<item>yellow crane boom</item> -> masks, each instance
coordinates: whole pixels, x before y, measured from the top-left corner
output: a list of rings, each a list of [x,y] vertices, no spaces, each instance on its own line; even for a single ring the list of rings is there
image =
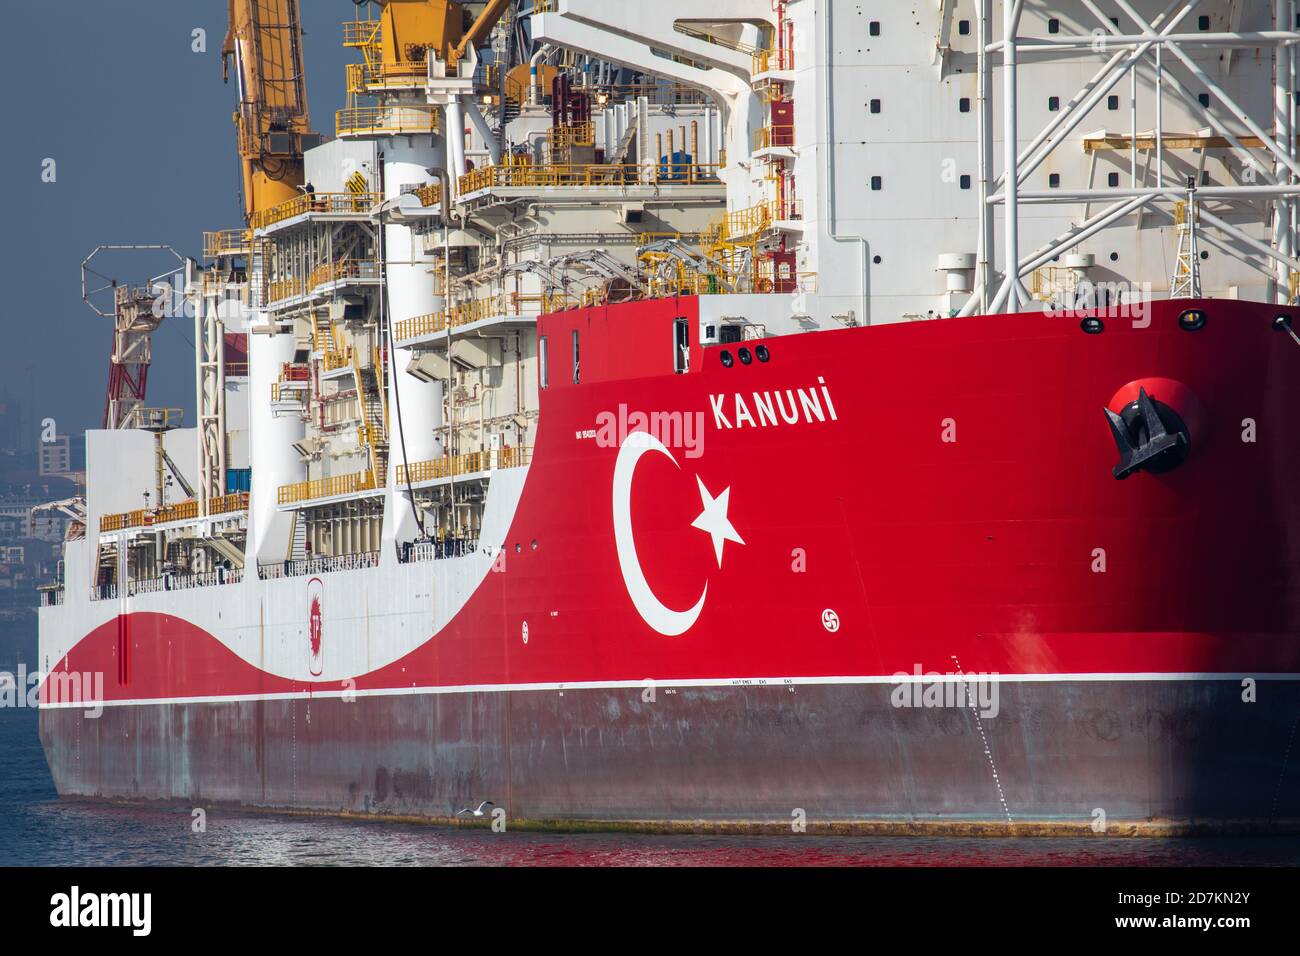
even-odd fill
[[[306,93],[299,0],[228,0],[228,30],[222,49],[224,74],[228,81],[232,59],[239,90],[239,106],[233,118],[237,127],[238,150],[243,166],[243,186],[246,218],[298,195],[298,187],[303,184],[303,153],[320,139],[311,130]]]

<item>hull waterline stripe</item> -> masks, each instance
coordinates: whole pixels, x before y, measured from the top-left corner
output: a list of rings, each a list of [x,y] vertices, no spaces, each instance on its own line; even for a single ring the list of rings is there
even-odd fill
[[[737,678],[563,682],[429,686],[351,690],[342,688],[258,694],[222,695],[94,701],[66,701],[39,704],[41,709],[86,709],[88,705],[108,707],[251,702],[261,701],[427,695],[618,689],[677,688],[754,688],[805,685],[865,685],[919,683],[978,683],[983,682],[1030,683],[1192,681],[1239,681],[1243,680],[1300,681],[1300,673],[1231,673],[1155,672],[1044,674],[971,674],[832,676],[820,677]]]

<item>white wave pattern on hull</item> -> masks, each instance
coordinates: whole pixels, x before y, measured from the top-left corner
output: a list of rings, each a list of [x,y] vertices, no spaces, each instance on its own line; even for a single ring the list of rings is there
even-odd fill
[[[492,569],[495,554],[504,544],[529,468],[499,469],[491,483],[477,552],[461,557],[400,564],[391,546],[381,553],[379,567],[327,572],[328,589],[321,599],[322,650],[314,662],[309,651],[309,575],[261,580],[249,571],[241,583],[205,588],[145,593],[122,599],[88,601],[82,597],[40,610],[40,659],[43,670],[57,664],[82,637],[125,612],[171,614],[207,631],[241,659],[273,676],[302,681],[340,681],[378,669],[410,653],[450,623]],[[329,635],[347,635],[347,640],[331,641]]]

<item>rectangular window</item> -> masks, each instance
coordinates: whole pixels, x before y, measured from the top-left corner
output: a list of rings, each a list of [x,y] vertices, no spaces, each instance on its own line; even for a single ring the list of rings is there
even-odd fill
[[[580,380],[579,345],[579,333],[576,329],[572,331],[572,375],[574,384],[579,384]]]
[[[547,337],[541,336],[538,342],[539,382],[540,388],[544,389],[548,388],[549,381],[548,376],[548,360]]]
[[[687,318],[679,317],[674,320],[673,333],[674,373],[681,374],[688,372],[690,351],[689,344],[689,324]]]

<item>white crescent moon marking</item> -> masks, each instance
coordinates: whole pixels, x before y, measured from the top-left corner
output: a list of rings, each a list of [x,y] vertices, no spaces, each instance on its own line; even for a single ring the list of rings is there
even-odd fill
[[[628,594],[641,617],[658,633],[671,637],[681,635],[693,625],[701,612],[707,596],[707,581],[698,600],[690,610],[675,611],[665,606],[656,596],[646,580],[636,552],[630,510],[630,501],[632,481],[639,460],[647,451],[655,451],[665,456],[678,467],[674,457],[660,441],[648,432],[639,431],[627,436],[619,450],[613,480],[613,521],[619,564]]]

